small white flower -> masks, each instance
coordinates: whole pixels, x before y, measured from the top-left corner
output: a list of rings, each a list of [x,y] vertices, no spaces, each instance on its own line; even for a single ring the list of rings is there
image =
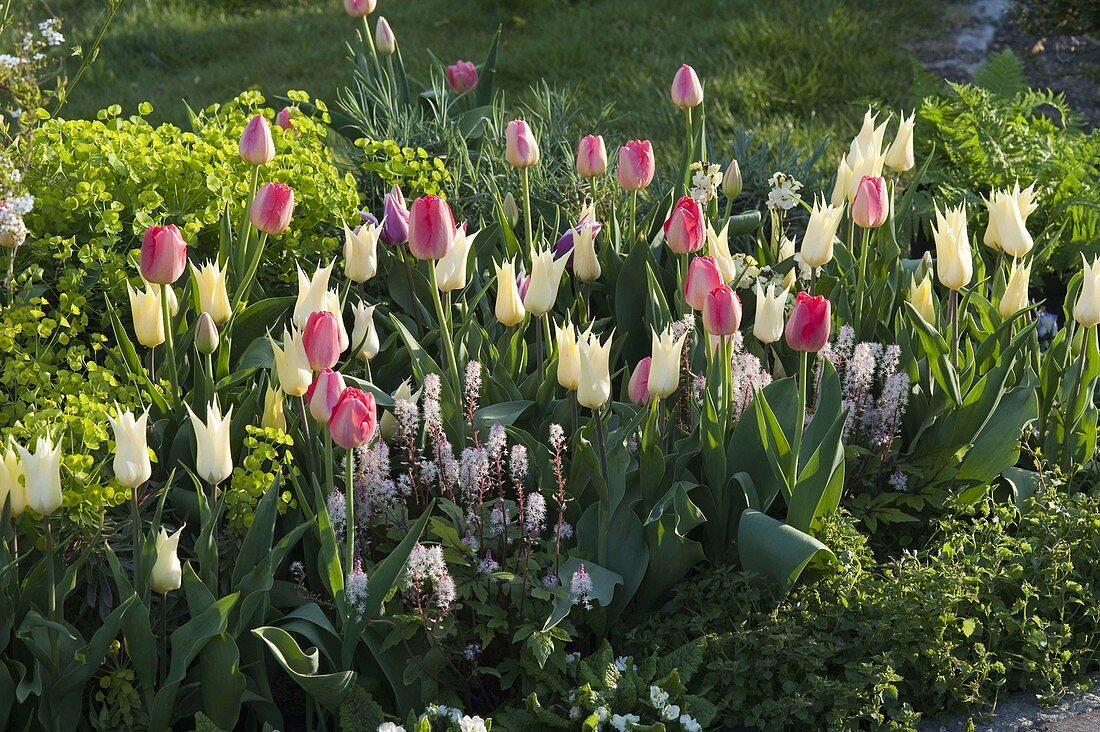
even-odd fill
[[[653,685],[650,687],[649,694],[650,702],[653,707],[658,710],[664,709],[668,703],[669,697],[669,693],[662,690],[659,686]]]
[[[595,711],[599,724],[603,724],[607,722],[610,717],[610,710],[605,706],[599,706]]]
[[[384,722],[378,726],[376,732],[405,732],[405,728],[392,722]]]
[[[680,716],[680,706],[671,704],[664,707],[662,714],[664,718],[670,721],[675,720]]]
[[[459,726],[460,732],[486,732],[487,729],[484,720],[479,716],[469,717],[471,716],[463,716],[457,720]]]
[[[619,732],[626,732],[631,724],[638,724],[641,720],[640,716],[632,714],[622,715],[617,714],[612,716],[610,721],[613,728]]]
[[[685,732],[700,732],[702,728],[701,724],[694,718],[687,714],[680,715],[679,723]]]

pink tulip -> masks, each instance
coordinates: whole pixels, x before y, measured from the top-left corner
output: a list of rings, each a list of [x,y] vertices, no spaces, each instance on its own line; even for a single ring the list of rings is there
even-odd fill
[[[257,166],[265,165],[273,160],[275,156],[275,150],[271,132],[268,122],[262,115],[257,114],[250,119],[243,132],[239,142],[239,153],[242,159],[251,164]]]
[[[145,232],[141,249],[140,266],[142,277],[148,282],[165,285],[174,283],[183,273],[187,262],[187,244],[175,225],[149,227]]]
[[[338,445],[346,449],[352,449],[368,443],[377,429],[377,409],[374,395],[351,386],[343,391],[331,411],[329,422],[329,429],[333,439]]]
[[[524,120],[513,120],[506,126],[506,161],[515,168],[527,168],[532,167],[538,163],[540,156],[539,147],[529,126]]]
[[[415,258],[422,260],[437,260],[443,258],[450,250],[453,244],[456,232],[454,217],[449,204],[442,198],[432,195],[426,195],[414,201],[410,214],[408,236],[409,249]]]
[[[705,238],[704,221],[704,215],[700,204],[690,196],[684,196],[677,202],[669,218],[664,225],[664,232],[669,248],[677,254],[685,254],[696,251],[702,247]]]
[[[823,295],[811,296],[805,292],[798,292],[795,305],[786,324],[785,333],[786,342],[792,348],[799,351],[816,352],[822,349],[828,341],[830,333],[831,302]]]
[[[344,0],[345,9],[348,15],[354,17],[365,17],[373,12],[377,4],[377,0]]]
[[[261,187],[253,200],[249,213],[250,221],[255,228],[270,235],[279,235],[288,228],[291,220],[294,208],[294,195],[290,187],[282,183],[268,182]]]
[[[338,362],[341,351],[340,325],[333,313],[326,311],[316,311],[310,314],[302,335],[303,346],[311,369],[316,373],[331,368]]]
[[[671,89],[671,94],[673,102],[682,109],[692,108],[701,104],[704,98],[702,86],[696,72],[691,66],[685,64],[676,72]]]
[[[458,95],[464,94],[477,86],[479,79],[478,71],[475,65],[469,61],[459,60],[456,63],[446,68],[446,75],[448,84],[453,92]]]
[[[889,212],[889,204],[885,179],[881,177],[863,176],[857,190],[855,198],[852,204],[852,217],[857,226],[867,229],[878,228],[886,222]]]
[[[586,178],[593,178],[604,174],[609,166],[605,144],[602,136],[588,135],[580,140],[576,153],[576,167],[580,176]]]
[[[702,319],[704,328],[709,335],[728,336],[738,331],[742,315],[742,305],[738,294],[725,284],[721,284],[709,292],[704,302]]]
[[[652,357],[648,356],[639,361],[628,383],[628,396],[633,403],[637,405],[643,405],[649,402],[650,396],[648,389],[648,382],[652,361]]]
[[[684,289],[685,302],[696,311],[703,310],[709,293],[716,288],[723,284],[717,261],[713,256],[698,256],[691,260],[685,280]]]
[[[299,110],[295,107],[288,106],[281,109],[277,114],[275,120],[276,125],[282,129],[288,131],[293,129],[292,115]]]
[[[625,191],[636,191],[644,189],[649,186],[653,179],[655,171],[655,164],[652,146],[649,140],[632,140],[620,148],[618,156],[617,175],[619,182]]]
[[[306,394],[306,399],[312,417],[319,422],[327,423],[331,416],[332,409],[335,405],[341,393],[345,390],[346,386],[342,375],[326,367],[316,375]]]

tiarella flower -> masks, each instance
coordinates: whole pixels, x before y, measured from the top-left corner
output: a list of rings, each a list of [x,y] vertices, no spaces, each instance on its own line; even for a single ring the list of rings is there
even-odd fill
[[[357,558],[352,569],[347,574],[344,587],[346,603],[357,619],[361,619],[365,611],[369,584],[368,577],[363,569],[361,560]]]
[[[525,507],[524,526],[524,530],[528,537],[534,540],[540,537],[545,528],[546,514],[546,499],[539,493],[532,493],[527,496]]]
[[[592,595],[594,588],[590,577],[585,569],[584,565],[582,562],[571,577],[569,592],[570,600],[573,605],[581,605],[586,609],[591,609],[592,605]]]

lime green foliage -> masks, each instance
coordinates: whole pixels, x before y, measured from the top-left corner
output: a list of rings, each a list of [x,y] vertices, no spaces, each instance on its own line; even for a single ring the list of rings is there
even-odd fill
[[[382,142],[362,139],[355,144],[361,148],[366,159],[362,166],[364,170],[377,176],[387,188],[393,185],[398,185],[406,196],[413,198],[423,195],[441,195],[452,179],[441,158],[430,156],[424,148],[403,146],[392,140],[387,140]]]
[[[912,729],[915,709],[931,716],[954,711],[986,712],[1000,695],[1020,688],[1037,692],[1041,699],[1054,700],[1098,668],[1097,643],[1100,615],[1094,599],[1100,588],[1100,498],[1052,494],[1029,504],[1022,516],[1009,504],[986,504],[984,516],[945,519],[939,526],[938,539],[928,548],[895,561],[876,563],[863,538],[846,518],[833,519],[824,540],[837,550],[836,570],[816,584],[798,589],[777,607],[743,573],[724,568],[686,584],[670,608],[677,622],[658,614],[630,633],[639,644],[664,651],[694,639],[706,639],[705,679],[697,679],[700,692],[720,702],[719,722],[781,729],[796,721],[812,728],[839,728],[856,719],[876,729]]]
[[[255,505],[277,478],[281,485],[288,488],[292,479],[298,475],[298,469],[293,463],[293,439],[282,430],[246,425],[247,435],[244,439],[242,457],[235,468],[225,497],[227,518],[231,526],[244,532],[252,525]],[[280,514],[296,504],[292,492],[288,489],[279,494],[277,509]]]

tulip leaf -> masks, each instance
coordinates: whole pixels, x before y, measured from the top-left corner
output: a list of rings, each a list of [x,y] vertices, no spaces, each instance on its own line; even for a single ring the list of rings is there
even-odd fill
[[[772,582],[782,595],[786,595],[794,585],[802,571],[813,562],[825,562],[834,559],[832,552],[823,544],[811,536],[758,511],[747,509],[742,513],[738,533],[738,549],[742,567],[748,572],[757,574]]]
[[[571,584],[575,574],[582,565],[591,583],[591,589],[585,597],[589,603],[606,607],[612,603],[616,587],[623,584],[622,576],[591,561],[579,559],[571,554],[560,566],[557,573],[560,582],[558,594],[555,600],[552,612],[542,628],[543,632],[549,631],[565,618],[575,603],[571,593]]]
[[[239,719],[242,697],[247,685],[246,678],[239,668],[240,656],[236,642],[228,633],[222,633],[207,642],[199,657],[199,681],[203,705],[203,709],[212,722],[222,729],[235,729]]]
[[[534,402],[527,400],[516,400],[489,405],[478,409],[474,415],[478,429],[483,429],[488,426],[498,423],[504,426],[511,426]]]
[[[231,362],[237,364],[238,368],[242,367],[243,356],[251,351],[254,342],[258,339],[266,339],[272,324],[281,322],[295,303],[295,298],[291,296],[286,297],[268,298],[248,305],[244,310],[234,316],[227,326],[227,333],[232,335],[232,348],[230,356]]]
[[[325,674],[319,674],[319,652],[315,647],[306,652],[302,651],[293,637],[283,629],[271,626],[253,629],[252,633],[263,641],[276,660],[299,686],[314,700],[330,711],[336,712],[355,677],[354,671],[347,671]]]

